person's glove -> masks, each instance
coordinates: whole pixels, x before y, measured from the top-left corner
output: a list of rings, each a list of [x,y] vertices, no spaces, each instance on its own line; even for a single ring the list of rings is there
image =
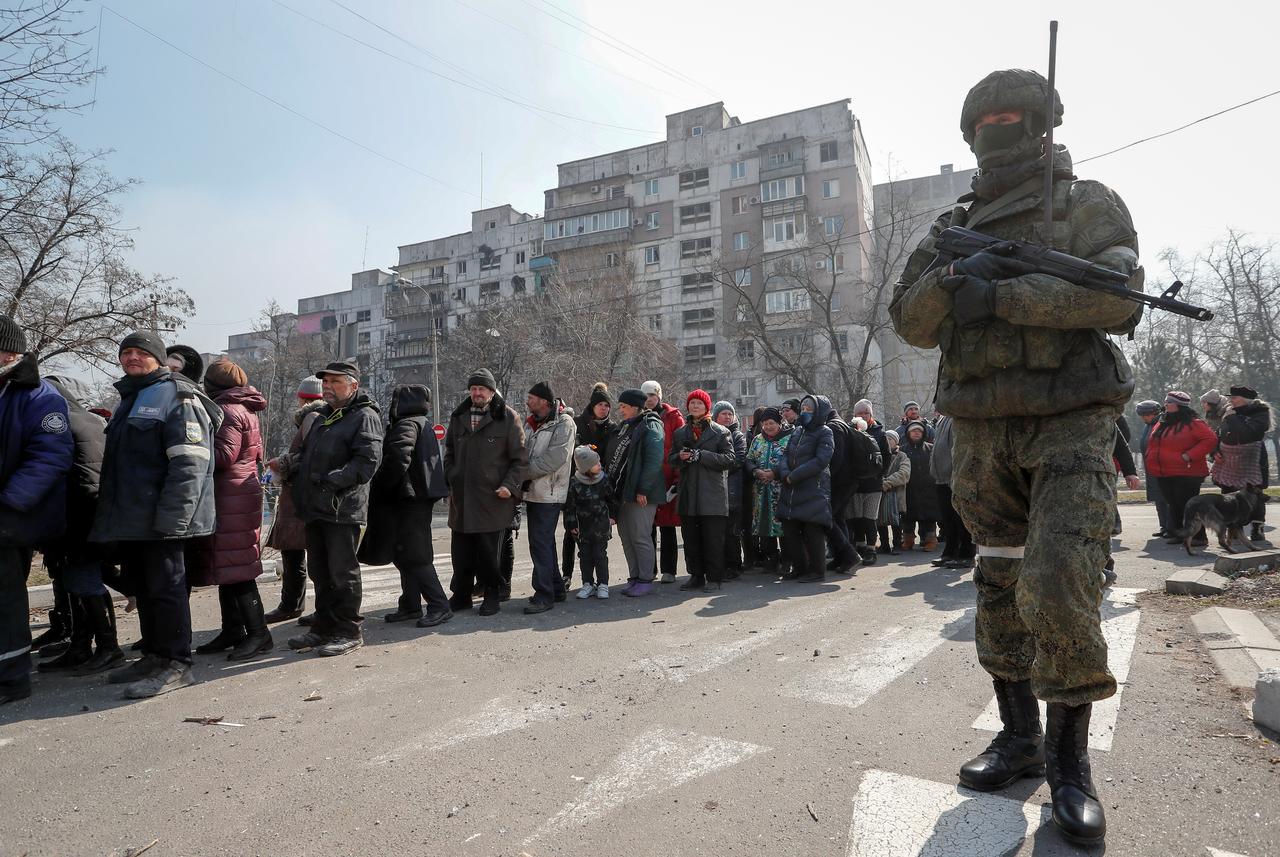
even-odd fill
[[[943,286],[953,293],[952,317],[957,326],[964,327],[980,323],[996,316],[996,285],[989,280],[967,275],[944,277]]]
[[[1017,245],[1013,242],[1001,242],[969,257],[958,259],[951,264],[948,271],[949,275],[966,275],[988,280],[1003,279],[1029,272],[1029,266],[1025,263],[1007,256]]]

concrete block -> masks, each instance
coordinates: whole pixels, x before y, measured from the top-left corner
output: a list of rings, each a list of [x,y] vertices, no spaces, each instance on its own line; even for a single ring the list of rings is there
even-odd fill
[[[1165,586],[1166,593],[1180,595],[1208,596],[1222,594],[1230,584],[1228,579],[1214,572],[1198,568],[1180,570],[1166,579]]]
[[[1280,550],[1267,550],[1243,553],[1219,555],[1215,560],[1214,571],[1220,574],[1230,577],[1235,577],[1246,573],[1263,572],[1274,572],[1280,568]]]
[[[1253,704],[1253,719],[1256,724],[1280,733],[1280,670],[1268,670],[1259,675],[1255,688],[1255,696]]]
[[[1219,671],[1230,686],[1238,688],[1253,688],[1260,674],[1269,670],[1280,670],[1280,643],[1265,625],[1250,611],[1219,607],[1211,607],[1192,616],[1193,625],[1204,641]]]
[[[265,581],[278,580],[281,567],[281,563],[279,559],[262,560],[263,573],[259,580]]]

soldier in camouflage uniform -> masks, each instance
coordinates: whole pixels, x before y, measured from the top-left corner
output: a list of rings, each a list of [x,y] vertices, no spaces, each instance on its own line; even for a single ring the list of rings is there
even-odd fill
[[[983,791],[1003,788],[1021,777],[1047,775],[1053,794],[1053,819],[1071,841],[1094,844],[1105,837],[1105,818],[1090,776],[1087,743],[1091,703],[1116,693],[1100,623],[1103,576],[1113,518],[1114,480],[1111,459],[1115,420],[1135,387],[1131,368],[1107,335],[1129,333],[1140,321],[1141,305],[1087,291],[1049,275],[1027,274],[996,253],[983,253],[945,265],[935,265],[934,241],[948,225],[963,226],[1001,238],[1044,244],[1130,276],[1129,287],[1142,290],[1136,234],[1124,202],[1098,182],[1075,180],[1066,147],[1053,147],[1052,232],[1045,234],[1043,137],[1048,121],[1061,124],[1062,106],[1055,92],[1053,117],[1044,116],[1049,84],[1033,70],[992,72],[969,92],[962,111],[961,130],[981,168],[962,204],[940,217],[908,261],[889,310],[897,331],[912,346],[941,349],[937,407],[954,418],[954,503],[979,548],[976,642],[981,665],[993,676],[1003,728],[987,750],[961,768],[961,783]],[[1048,703],[1047,735],[1042,733],[1036,697]]]

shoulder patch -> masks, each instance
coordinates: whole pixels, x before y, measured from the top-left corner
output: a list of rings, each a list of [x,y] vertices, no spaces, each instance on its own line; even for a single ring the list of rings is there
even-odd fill
[[[66,431],[68,427],[67,417],[57,412],[51,412],[44,417],[41,422],[41,427],[46,433],[55,434],[60,434]]]
[[[204,436],[202,427],[198,421],[193,421],[189,420],[185,422],[185,435],[187,442],[192,444],[201,442]]]

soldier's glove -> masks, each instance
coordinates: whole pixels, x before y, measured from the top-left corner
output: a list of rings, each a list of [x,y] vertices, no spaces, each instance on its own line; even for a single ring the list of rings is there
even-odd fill
[[[970,257],[958,259],[949,266],[948,275],[966,275],[988,280],[1009,278],[1030,272],[1029,264],[1006,256],[1018,246],[1013,242],[999,242]]]
[[[944,278],[942,286],[953,293],[953,303],[952,316],[956,325],[963,327],[981,323],[996,316],[996,286],[992,281],[972,276],[962,275]]]

